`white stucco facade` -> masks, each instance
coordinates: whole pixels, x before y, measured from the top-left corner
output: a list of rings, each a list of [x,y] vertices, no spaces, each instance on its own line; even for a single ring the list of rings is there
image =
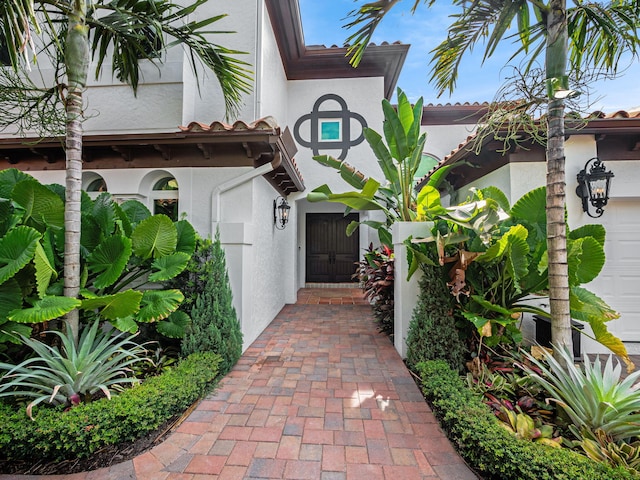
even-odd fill
[[[161,178],[175,178],[178,184],[178,211],[204,236],[213,236],[219,227],[226,254],[235,305],[243,329],[245,349],[287,303],[295,303],[298,290],[306,284],[307,220],[309,214],[345,212],[341,204],[307,202],[307,193],[325,183],[335,192],[351,190],[335,171],[312,160],[315,153],[337,156],[367,175],[382,180],[382,174],[367,142],[361,138],[363,125],[382,133],[383,114],[380,102],[392,92],[404,58],[396,62],[394,72],[364,63],[360,70],[345,67],[344,53],[338,47],[305,49],[300,40],[296,0],[208,0],[198,10],[192,19],[204,19],[224,12],[229,14],[212,28],[236,33],[215,35],[214,41],[231,49],[248,52],[240,57],[254,74],[253,91],[244,97],[238,118],[226,119],[222,94],[213,74],[200,68],[193,72],[185,52],[175,47],[168,52],[161,65],[144,64],[142,80],[136,94],[111,76],[111,65],[103,65],[103,73],[97,80],[91,76],[85,98],[85,136],[104,136],[106,145],[111,136],[126,140],[138,134],[173,135],[178,143],[178,128],[198,121],[207,126],[216,121],[224,122],[231,133],[219,146],[222,151],[235,134],[244,134],[258,118],[272,117],[277,125],[270,141],[294,138],[294,164],[305,185],[285,194],[291,208],[289,225],[282,231],[273,226],[274,199],[283,195],[264,174],[269,164],[258,166],[260,158],[247,147],[236,156],[218,160],[219,151],[198,146],[193,158],[175,159],[175,151],[163,147],[161,136],[149,141],[163,157],[155,163],[135,164],[135,154],[120,146],[112,149],[123,157],[112,164],[85,162],[83,187],[100,176],[116,199],[136,198],[152,208],[152,188]],[[636,233],[640,226],[640,197],[634,180],[640,173],[640,163],[626,159],[606,161],[616,176],[611,202],[602,220],[611,233],[605,247],[609,261],[599,279],[588,286],[624,314],[621,319],[610,323],[611,330],[628,342],[631,351],[640,350],[640,308],[634,300],[640,285]],[[491,185],[499,187],[512,203],[529,190],[545,183],[545,162],[530,160],[513,153],[511,161],[468,184],[480,188]],[[438,121],[439,113],[459,106],[430,106],[422,129],[427,135],[425,151],[442,161],[475,131],[475,117],[463,115],[455,120]],[[580,200],[574,195],[576,175],[587,159],[598,156],[596,135],[582,134],[569,137],[566,150],[567,202],[570,226],[575,227],[591,221],[582,211]],[[34,165],[23,161],[15,164],[44,183],[64,183],[64,167],[54,162]],[[360,252],[379,239],[373,229],[361,228],[355,233]],[[323,137],[322,126],[325,119],[336,128],[338,148]],[[408,316],[396,338],[402,353]],[[585,351],[597,351],[597,345],[584,339]],[[384,45],[372,56],[396,49],[394,45]],[[356,212],[360,221],[372,218],[371,212]],[[237,129],[232,125],[236,119],[245,122]],[[461,201],[466,196],[464,189],[456,194]],[[285,21],[293,21],[293,27],[277,24]],[[482,107],[467,106],[466,113]],[[11,136],[6,131],[0,138]]]

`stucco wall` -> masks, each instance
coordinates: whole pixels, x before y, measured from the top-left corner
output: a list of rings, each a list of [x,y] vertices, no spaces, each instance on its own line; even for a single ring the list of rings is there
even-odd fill
[[[257,57],[255,94],[257,99],[255,109],[254,120],[268,115],[274,117],[282,127],[286,126],[288,106],[288,97],[287,92],[288,82],[283,67],[281,58],[269,17],[262,1],[258,16],[261,21],[260,44],[257,50],[261,54]]]
[[[292,130],[297,120],[306,115],[311,114],[315,102],[325,94],[337,94],[346,102],[348,110],[358,114],[365,118],[369,127],[381,133],[383,117],[380,99],[384,98],[383,89],[383,79],[379,77],[372,78],[289,81],[288,101],[289,107],[287,122]],[[311,190],[326,182],[334,191],[342,191],[350,187],[336,174],[334,170],[319,164],[311,158],[314,154],[310,148],[298,143],[298,151],[296,161],[304,179],[307,189]],[[358,145],[349,148],[345,161],[369,176],[381,179],[382,174],[366,140]],[[300,126],[300,136],[305,140],[309,140],[311,123],[308,119]],[[351,120],[351,135],[354,140],[361,131],[361,127],[357,121]],[[335,102],[330,100],[319,107],[324,110],[337,110],[341,107]],[[320,150],[319,154],[338,156],[341,152],[337,150]]]

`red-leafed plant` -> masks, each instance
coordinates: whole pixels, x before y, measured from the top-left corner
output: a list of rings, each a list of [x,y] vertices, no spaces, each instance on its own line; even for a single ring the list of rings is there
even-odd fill
[[[393,336],[394,324],[394,255],[392,250],[386,246],[375,248],[370,244],[364,255],[363,259],[358,263],[358,267],[354,277],[358,279],[367,299],[373,307],[375,317],[379,324],[380,331]]]

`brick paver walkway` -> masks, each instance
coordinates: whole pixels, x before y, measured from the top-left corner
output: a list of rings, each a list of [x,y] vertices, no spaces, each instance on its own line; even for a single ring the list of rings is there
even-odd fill
[[[287,305],[272,323],[244,354],[237,365],[223,380],[219,389],[200,403],[195,410],[166,441],[134,459],[108,468],[80,474],[52,477],[73,480],[137,479],[163,480],[232,479],[409,480],[417,479],[476,480],[475,476],[466,466],[443,434],[414,382],[388,338],[378,333],[368,307],[357,291],[301,290],[299,305]]]

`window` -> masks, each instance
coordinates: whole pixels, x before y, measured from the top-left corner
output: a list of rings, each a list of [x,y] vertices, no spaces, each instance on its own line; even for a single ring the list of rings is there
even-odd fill
[[[151,199],[153,203],[153,214],[162,214],[166,215],[174,221],[178,221],[178,184],[175,178],[171,177],[165,177],[155,183],[151,195]]]
[[[82,184],[82,188],[86,191],[90,198],[95,200],[101,193],[109,191],[105,180],[98,174],[94,172],[83,172]]]
[[[320,134],[320,141],[342,141],[342,123],[340,119],[336,119],[326,120],[321,119],[319,122]]]
[[[419,181],[421,179],[431,171],[440,161],[438,157],[432,154],[423,151],[420,164],[416,172],[414,179],[415,181]]]
[[[98,178],[90,182],[86,189],[87,192],[98,192],[102,193],[107,191],[107,186],[105,181],[101,178]]]

